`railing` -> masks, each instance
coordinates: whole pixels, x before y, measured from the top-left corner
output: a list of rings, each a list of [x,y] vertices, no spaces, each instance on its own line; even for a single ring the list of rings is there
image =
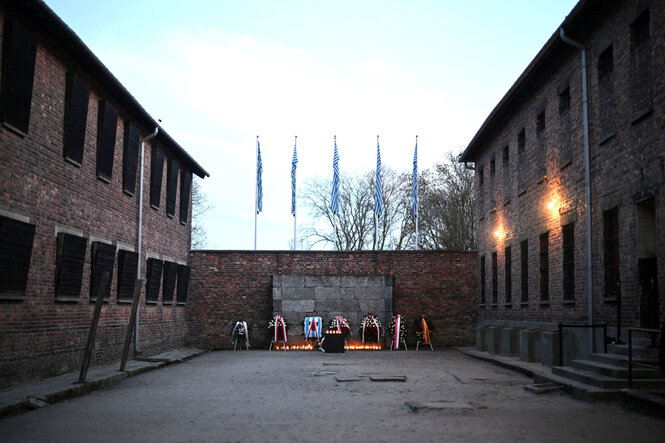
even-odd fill
[[[632,332],[646,332],[650,333],[653,342],[655,343],[657,334],[661,333],[661,331],[657,329],[640,328],[636,328],[630,327],[628,330],[628,367],[629,371],[628,380],[628,387],[631,388],[632,386],[632,370],[633,364],[636,365],[649,368],[658,369],[660,366],[639,362],[633,362],[632,353]]]
[[[570,324],[558,323],[559,335],[559,366],[563,366],[563,328],[603,328],[603,343],[604,353],[607,353],[607,323],[595,324]],[[595,352],[595,339],[593,342],[593,347],[592,351]]]

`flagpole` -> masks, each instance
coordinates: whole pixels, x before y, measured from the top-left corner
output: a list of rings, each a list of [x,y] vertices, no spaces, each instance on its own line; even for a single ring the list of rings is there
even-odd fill
[[[258,174],[256,170],[255,172],[255,212],[255,219],[254,242],[254,250],[258,249],[257,248],[257,233],[258,211]],[[258,168],[258,149],[259,137],[257,134],[256,141],[255,168]]]
[[[333,176],[330,206],[331,214],[331,218],[334,230],[334,250],[339,250],[338,231],[337,229],[336,216],[339,211],[339,184],[340,180],[339,175],[339,164],[338,166],[339,159],[336,141],[336,135],[334,135],[333,167]]]
[[[296,197],[297,191],[296,193],[296,188],[294,185],[293,196],[294,203],[293,204],[294,208],[293,215],[293,249],[295,252],[296,248],[296,243],[297,239],[296,234],[296,214],[297,210]],[[294,145],[294,155],[296,151],[297,138],[297,135],[295,136]],[[294,178],[295,180],[295,175]]]
[[[415,249],[418,250],[419,248],[418,242],[419,238],[418,224],[419,218],[419,203],[418,196],[417,173],[418,175],[417,166],[417,149],[418,135],[416,135],[416,153],[414,157],[414,173],[415,177],[412,179],[416,180],[415,195],[416,200],[415,227]]]

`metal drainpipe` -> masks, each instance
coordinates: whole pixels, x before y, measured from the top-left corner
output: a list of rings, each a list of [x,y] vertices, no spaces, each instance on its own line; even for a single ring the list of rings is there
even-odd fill
[[[591,235],[591,205],[590,170],[589,141],[589,123],[588,100],[587,75],[587,61],[586,50],[582,44],[565,36],[563,28],[559,27],[559,34],[563,42],[580,49],[582,61],[582,84],[584,143],[585,181],[586,244],[586,276],[588,315],[588,323],[593,325],[593,302],[592,279],[592,258]],[[589,339],[589,346],[590,352],[593,348],[593,328],[590,328]]]
[[[145,137],[141,137],[141,151],[140,174],[139,197],[139,211],[137,233],[137,249],[138,255],[137,280],[141,278],[141,271],[142,235],[143,207],[144,177],[145,144],[145,143],[155,137],[158,133],[160,127],[156,126],[154,132]],[[135,327],[135,331],[134,352],[138,354],[142,352],[139,346],[139,312],[140,303],[136,310]]]

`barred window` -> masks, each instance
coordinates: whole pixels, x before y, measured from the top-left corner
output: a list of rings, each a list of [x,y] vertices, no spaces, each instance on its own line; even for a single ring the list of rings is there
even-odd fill
[[[569,224],[562,227],[563,247],[563,296],[564,300],[574,300],[575,296],[575,281],[574,277],[575,271],[575,263],[574,259],[575,253],[574,228],[574,224]]]
[[[540,257],[539,269],[540,297],[541,301],[549,301],[549,232],[545,232],[539,236],[539,259]]]
[[[504,268],[505,280],[505,305],[512,305],[512,254],[511,247],[509,246],[505,248],[504,255]]]
[[[520,244],[521,287],[521,303],[528,303],[529,297],[529,274],[528,269],[529,263],[528,240],[523,240]]]

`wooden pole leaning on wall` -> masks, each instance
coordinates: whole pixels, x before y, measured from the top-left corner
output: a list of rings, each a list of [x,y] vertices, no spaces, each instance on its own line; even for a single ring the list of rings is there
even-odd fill
[[[143,283],[143,279],[137,279],[135,283],[131,312],[127,329],[122,355],[121,363],[119,371],[124,371],[126,366],[127,361],[135,324],[140,294]]]
[[[84,383],[86,378],[93,347],[102,307],[104,295],[106,292],[107,284],[109,284],[109,272],[103,272],[96,295],[96,302],[90,329],[80,372],[78,383]]]

